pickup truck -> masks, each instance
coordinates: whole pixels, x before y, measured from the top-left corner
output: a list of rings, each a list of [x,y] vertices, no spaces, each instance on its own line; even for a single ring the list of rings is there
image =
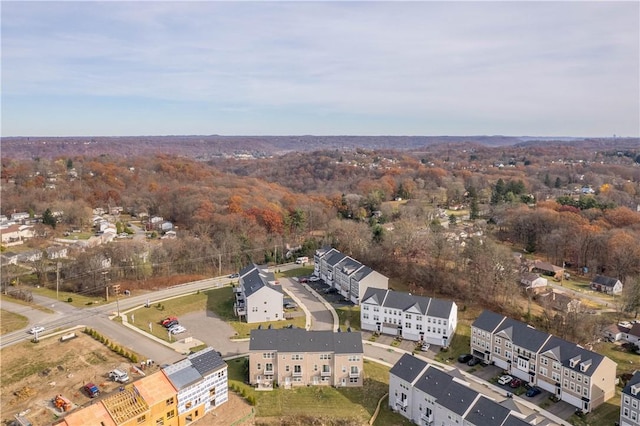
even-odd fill
[[[88,395],[92,398],[96,398],[99,394],[99,390],[97,386],[95,384],[91,383],[87,383],[83,388]]]
[[[110,371],[109,374],[109,378],[117,382],[124,383],[126,383],[129,379],[128,375],[127,373],[117,369]]]

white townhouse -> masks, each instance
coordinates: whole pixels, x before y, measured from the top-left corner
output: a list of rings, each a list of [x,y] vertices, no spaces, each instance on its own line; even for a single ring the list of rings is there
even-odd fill
[[[456,331],[457,323],[457,304],[452,301],[413,295],[406,293],[374,288],[369,288],[365,293],[361,303],[361,329],[402,337],[404,339],[415,341],[423,341],[428,343],[447,347]]]
[[[616,364],[610,359],[597,353],[587,350],[580,346],[536,329],[529,325],[490,311],[484,311],[473,323],[471,329],[471,353],[485,362],[494,364],[504,369],[512,375],[552,393],[558,398],[571,404],[585,412],[589,412],[615,395]]]
[[[320,278],[331,287],[337,289],[340,294],[345,298],[355,304],[359,304],[368,288],[388,289],[388,284],[389,278],[362,264],[356,260],[343,254],[337,250],[332,248],[324,248],[316,251],[314,257],[314,275]]]
[[[241,318],[244,317],[247,323],[262,322],[284,320],[283,305],[283,292],[280,286],[276,281],[273,273],[268,271],[267,266],[260,266],[252,264],[241,270],[239,274],[239,286],[234,288],[235,299],[234,310],[237,316]]]
[[[511,402],[507,399],[501,402],[493,400],[472,389],[469,384],[458,375],[450,374],[410,354],[404,354],[389,372],[389,407],[414,423],[423,426],[457,425],[468,426],[520,426],[539,423],[541,419],[535,414],[525,418],[522,413],[510,410]]]
[[[620,426],[640,426],[640,371],[636,371],[631,379],[627,383],[621,393]]]
[[[200,418],[213,409],[228,401],[228,383],[227,364],[213,348],[209,347],[190,355],[187,358],[161,369],[177,391],[177,402],[179,419],[187,424]]]

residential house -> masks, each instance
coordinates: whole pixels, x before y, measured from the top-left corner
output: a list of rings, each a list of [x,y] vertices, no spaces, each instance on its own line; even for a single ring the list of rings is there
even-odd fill
[[[542,306],[565,313],[576,313],[580,311],[581,307],[581,302],[579,299],[573,298],[559,291],[551,290],[538,296],[538,300]]]
[[[162,371],[177,391],[176,404],[178,419],[178,424],[183,425],[199,419],[207,413],[228,400],[228,383],[227,364],[213,348],[209,347],[190,355],[185,359],[163,368]]]
[[[1,241],[3,245],[8,246],[12,246],[22,244],[27,239],[34,237],[34,228],[30,225],[14,224],[7,226],[0,229]]]
[[[392,368],[389,374],[389,407],[414,423],[425,426],[440,425],[489,426],[518,426],[538,423],[539,418],[535,415],[528,419],[518,411],[511,409],[508,400],[501,402],[494,401],[471,388],[469,383],[454,373],[448,373],[421,359],[409,354],[404,354]]]
[[[276,281],[273,273],[268,271],[267,267],[251,264],[242,269],[239,274],[239,285],[234,288],[235,299],[234,310],[238,317],[243,318],[249,323],[271,321],[275,321],[284,319],[283,306],[283,292],[280,286]]]
[[[622,325],[623,324],[617,323],[619,324],[613,324],[608,326],[603,330],[603,334],[606,340],[613,342],[621,340],[626,333],[630,330],[629,328]]]
[[[17,261],[20,262],[34,262],[39,260],[42,259],[43,253],[41,250],[31,250],[19,253],[18,253],[17,257]]]
[[[68,247],[60,245],[56,246],[51,246],[46,248],[47,258],[47,259],[52,260],[58,259],[67,258],[68,254]]]
[[[11,214],[11,220],[15,222],[19,222],[30,218],[30,214],[26,212],[17,212]]]
[[[615,335],[616,339],[613,340],[621,340],[639,345],[640,345],[640,321],[635,320],[631,322],[625,321],[618,323],[616,327],[618,331]]]
[[[542,277],[538,274],[532,273],[526,273],[521,276],[520,282],[524,287],[527,290],[540,291],[538,290],[545,289],[548,285],[548,281],[546,278]]]
[[[530,272],[539,273],[546,276],[549,276],[559,281],[563,278],[564,268],[562,268],[540,260],[534,260],[529,266]]]
[[[614,396],[615,390],[616,364],[611,359],[572,343],[536,329],[529,325],[490,311],[484,311],[473,323],[471,329],[471,353],[485,362],[497,365],[516,377],[553,393],[559,398],[586,412],[590,411]]]
[[[614,295],[621,294],[623,289],[623,285],[620,280],[600,275],[596,275],[590,284],[590,288],[595,291],[603,292],[609,294]]]
[[[15,253],[11,252],[6,252],[2,254],[0,254],[1,265],[3,266],[12,265],[17,265],[18,257],[19,256]]]
[[[632,378],[628,381],[621,394],[621,401],[620,418],[619,422],[620,426],[640,426],[640,371],[636,371]]]
[[[406,293],[374,288],[369,288],[362,299],[361,308],[361,329],[398,336],[408,340],[425,342],[446,347],[448,346],[455,332],[457,325],[457,306],[455,302],[441,299],[413,295]]]
[[[316,251],[314,258],[314,274],[324,280],[326,284],[336,289],[346,299],[355,304],[359,304],[368,288],[388,289],[388,277],[385,276],[362,264],[356,260],[339,252],[335,249],[324,248]]]
[[[255,329],[251,331],[249,347],[249,380],[251,384],[264,389],[272,388],[274,384],[287,388],[295,386],[318,385],[325,385],[345,387],[363,386],[363,351],[362,336],[360,332],[309,331],[296,328],[285,328],[283,329]]]

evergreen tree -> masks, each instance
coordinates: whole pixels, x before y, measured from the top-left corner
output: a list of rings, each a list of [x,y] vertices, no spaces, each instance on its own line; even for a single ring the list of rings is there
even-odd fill
[[[43,214],[43,218],[42,220],[43,224],[48,225],[55,229],[56,225],[56,220],[51,211],[48,207]]]

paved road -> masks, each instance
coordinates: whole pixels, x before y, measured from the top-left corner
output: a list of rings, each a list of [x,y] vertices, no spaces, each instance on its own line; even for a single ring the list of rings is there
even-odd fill
[[[569,287],[563,286],[555,282],[549,281],[549,285],[555,289],[562,292],[566,293],[576,298],[583,298],[599,304],[608,308],[596,311],[599,313],[606,312],[615,312],[614,302],[609,298],[605,298],[601,296],[597,293],[592,291],[576,291]]]
[[[289,291],[300,300],[301,303],[304,304],[311,315],[312,319],[311,324],[311,330],[333,330],[334,328],[333,317],[331,313],[322,302],[315,297],[308,289],[294,279],[286,278],[282,278],[280,281],[282,287]]]

